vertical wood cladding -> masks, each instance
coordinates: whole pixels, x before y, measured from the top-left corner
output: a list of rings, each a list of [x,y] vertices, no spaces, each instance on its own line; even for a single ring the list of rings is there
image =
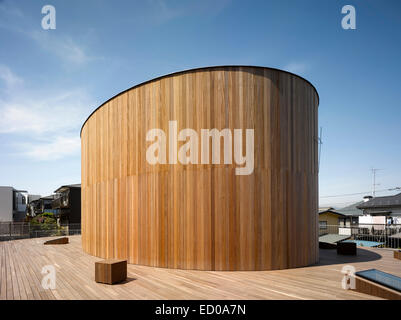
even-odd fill
[[[212,67],[186,71],[159,78],[137,86],[111,99],[91,115],[82,128],[82,243],[84,251],[102,258],[127,259],[129,263],[171,268],[210,270],[270,270],[304,266],[318,262],[318,201],[317,120],[318,98],[316,90],[309,82],[295,75],[274,69],[255,67]],[[146,151],[151,142],[146,142],[146,132],[158,127],[168,134],[171,120],[177,120],[178,129],[191,128],[200,134],[201,129],[254,129],[254,172],[249,175],[235,175],[236,164],[150,164],[146,160]],[[242,148],[245,154],[245,138]]]

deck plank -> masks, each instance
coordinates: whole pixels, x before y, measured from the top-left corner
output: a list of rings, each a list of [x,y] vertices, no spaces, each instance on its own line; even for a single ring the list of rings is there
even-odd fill
[[[319,264],[303,268],[269,271],[237,271],[233,272],[213,271],[199,271],[159,268],[128,264],[127,281],[116,285],[99,284],[94,281],[94,263],[100,259],[87,254],[82,251],[80,236],[70,236],[70,243],[65,245],[42,245],[49,238],[16,240],[0,242],[0,300],[31,299],[64,299],[68,300],[83,299],[292,299],[345,299],[349,300],[360,299],[378,299],[375,297],[349,290],[342,289],[341,282],[343,275],[341,271],[344,265],[353,265],[357,271],[375,268],[401,277],[401,261],[393,258],[393,251],[389,249],[359,248],[357,257],[338,256],[334,250],[320,250],[320,259]],[[54,264],[56,271],[56,290],[43,289],[41,283],[43,276],[41,272],[44,265]]]

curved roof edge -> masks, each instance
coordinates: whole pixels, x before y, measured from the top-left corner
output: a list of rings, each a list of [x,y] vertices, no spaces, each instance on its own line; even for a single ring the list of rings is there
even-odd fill
[[[160,80],[164,78],[185,73],[189,72],[205,70],[209,69],[226,68],[252,68],[267,69],[275,71],[279,71],[285,73],[295,76],[303,80],[309,84],[315,90],[318,100],[318,106],[320,102],[320,98],[317,90],[315,86],[308,80],[294,73],[276,68],[270,67],[257,66],[247,65],[218,65],[214,66],[210,66],[202,67],[187,69],[170,73],[150,79],[135,85],[118,93],[107,100],[100,105],[95,109],[94,109],[81,126],[80,135],[81,137],[83,128],[87,122],[95,112],[110,101],[119,96],[131,90],[154,81]]]

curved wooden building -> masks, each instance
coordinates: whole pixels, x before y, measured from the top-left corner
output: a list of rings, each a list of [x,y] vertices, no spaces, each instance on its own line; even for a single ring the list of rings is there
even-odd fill
[[[317,159],[318,93],[310,83],[297,75],[271,68],[240,66],[223,66],[189,70],[168,75],[145,82],[115,96],[96,109],[85,122],[81,130],[82,152],[82,246],[87,253],[104,258],[126,258],[129,263],[170,268],[209,270],[269,270],[305,266],[318,262],[318,164]],[[243,129],[243,142],[239,149],[246,153],[245,129],[254,129],[253,172],[241,176],[236,169],[242,166],[234,160],[225,162],[225,151],[234,155],[235,143],[228,145],[225,139],[220,139],[221,162],[216,164],[201,162],[185,164],[177,160],[177,155],[172,147],[176,135],[171,136],[170,126],[175,120],[177,132],[188,128],[199,134],[198,155],[200,160],[202,151],[200,140],[202,129],[228,129],[235,141],[234,129]],[[167,158],[167,162],[152,164],[147,160],[147,151],[154,142],[148,141],[149,129],[162,129],[166,134],[166,155],[159,149],[160,159]],[[187,141],[178,141],[179,150]]]

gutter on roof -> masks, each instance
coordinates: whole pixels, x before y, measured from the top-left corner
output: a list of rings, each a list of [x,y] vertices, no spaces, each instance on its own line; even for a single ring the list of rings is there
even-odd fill
[[[401,205],[399,204],[392,204],[384,205],[380,204],[380,205],[363,206],[357,207],[359,209],[367,209],[384,208],[401,208]]]
[[[371,211],[370,214],[390,214],[393,212],[390,210],[386,211]]]

